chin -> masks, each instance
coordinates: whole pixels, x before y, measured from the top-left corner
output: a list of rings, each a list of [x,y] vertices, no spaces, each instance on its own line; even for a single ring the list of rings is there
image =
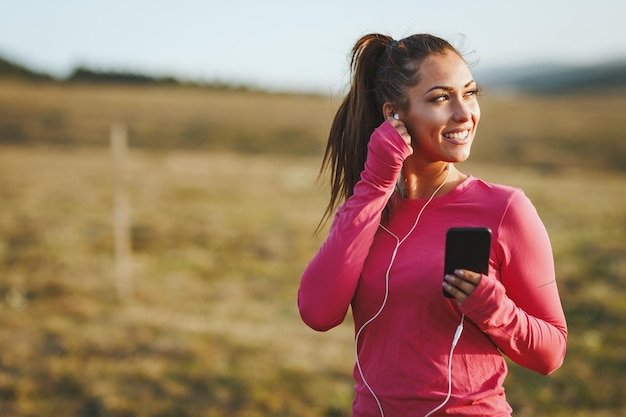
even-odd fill
[[[449,154],[447,160],[446,158],[446,162],[457,163],[463,162],[467,160],[469,158],[470,154],[470,149],[466,149],[468,150],[459,150],[458,152],[454,152]]]

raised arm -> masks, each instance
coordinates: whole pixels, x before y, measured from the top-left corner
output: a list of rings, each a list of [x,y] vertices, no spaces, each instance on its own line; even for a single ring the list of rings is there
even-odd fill
[[[411,149],[388,120],[372,133],[368,146],[368,155],[360,180],[355,186],[353,195],[340,207],[333,221],[327,239],[309,264],[302,276],[298,294],[298,306],[303,321],[315,330],[324,331],[336,326],[343,322],[357,286],[365,260],[381,219],[381,214],[389,199],[401,170],[403,162],[411,153]]]

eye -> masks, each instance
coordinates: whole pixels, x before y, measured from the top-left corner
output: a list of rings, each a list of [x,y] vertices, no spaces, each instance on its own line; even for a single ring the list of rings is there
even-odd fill
[[[445,93],[442,93],[436,96],[431,99],[431,102],[441,102],[445,101],[449,99],[449,94]]]
[[[465,93],[466,98],[467,97],[476,96],[478,96],[480,92],[481,91],[477,88],[470,90]]]

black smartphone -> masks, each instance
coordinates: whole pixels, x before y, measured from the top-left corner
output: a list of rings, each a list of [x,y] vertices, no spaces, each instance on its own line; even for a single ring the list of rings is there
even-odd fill
[[[491,229],[484,227],[467,227],[465,228],[451,228],[447,231],[445,248],[444,275],[449,274],[453,274],[455,269],[463,269],[468,270],[482,274],[488,273],[491,238]],[[443,292],[445,297],[453,298],[453,296],[444,289]]]

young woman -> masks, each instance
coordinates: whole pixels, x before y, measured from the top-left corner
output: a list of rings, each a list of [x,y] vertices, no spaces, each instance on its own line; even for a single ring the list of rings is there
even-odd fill
[[[533,205],[520,189],[491,184],[459,171],[454,164],[468,159],[480,117],[476,82],[460,53],[445,40],[429,35],[414,35],[398,41],[382,34],[368,34],[358,41],[351,52],[352,85],[332,124],[322,168],[331,170],[331,195],[325,218],[336,212],[326,241],[303,273],[297,299],[302,319],[312,328],[323,332],[342,323],[351,305],[355,324],[355,397],[351,413],[354,417],[447,415],[470,416],[508,416],[512,412],[502,389],[507,370],[503,354],[520,365],[548,375],[561,365],[565,354],[567,328],[557,288],[551,247],[547,233]],[[489,227],[492,232],[488,275],[462,269],[443,277],[445,239],[447,230],[453,227]],[[442,288],[454,297],[443,297]]]

